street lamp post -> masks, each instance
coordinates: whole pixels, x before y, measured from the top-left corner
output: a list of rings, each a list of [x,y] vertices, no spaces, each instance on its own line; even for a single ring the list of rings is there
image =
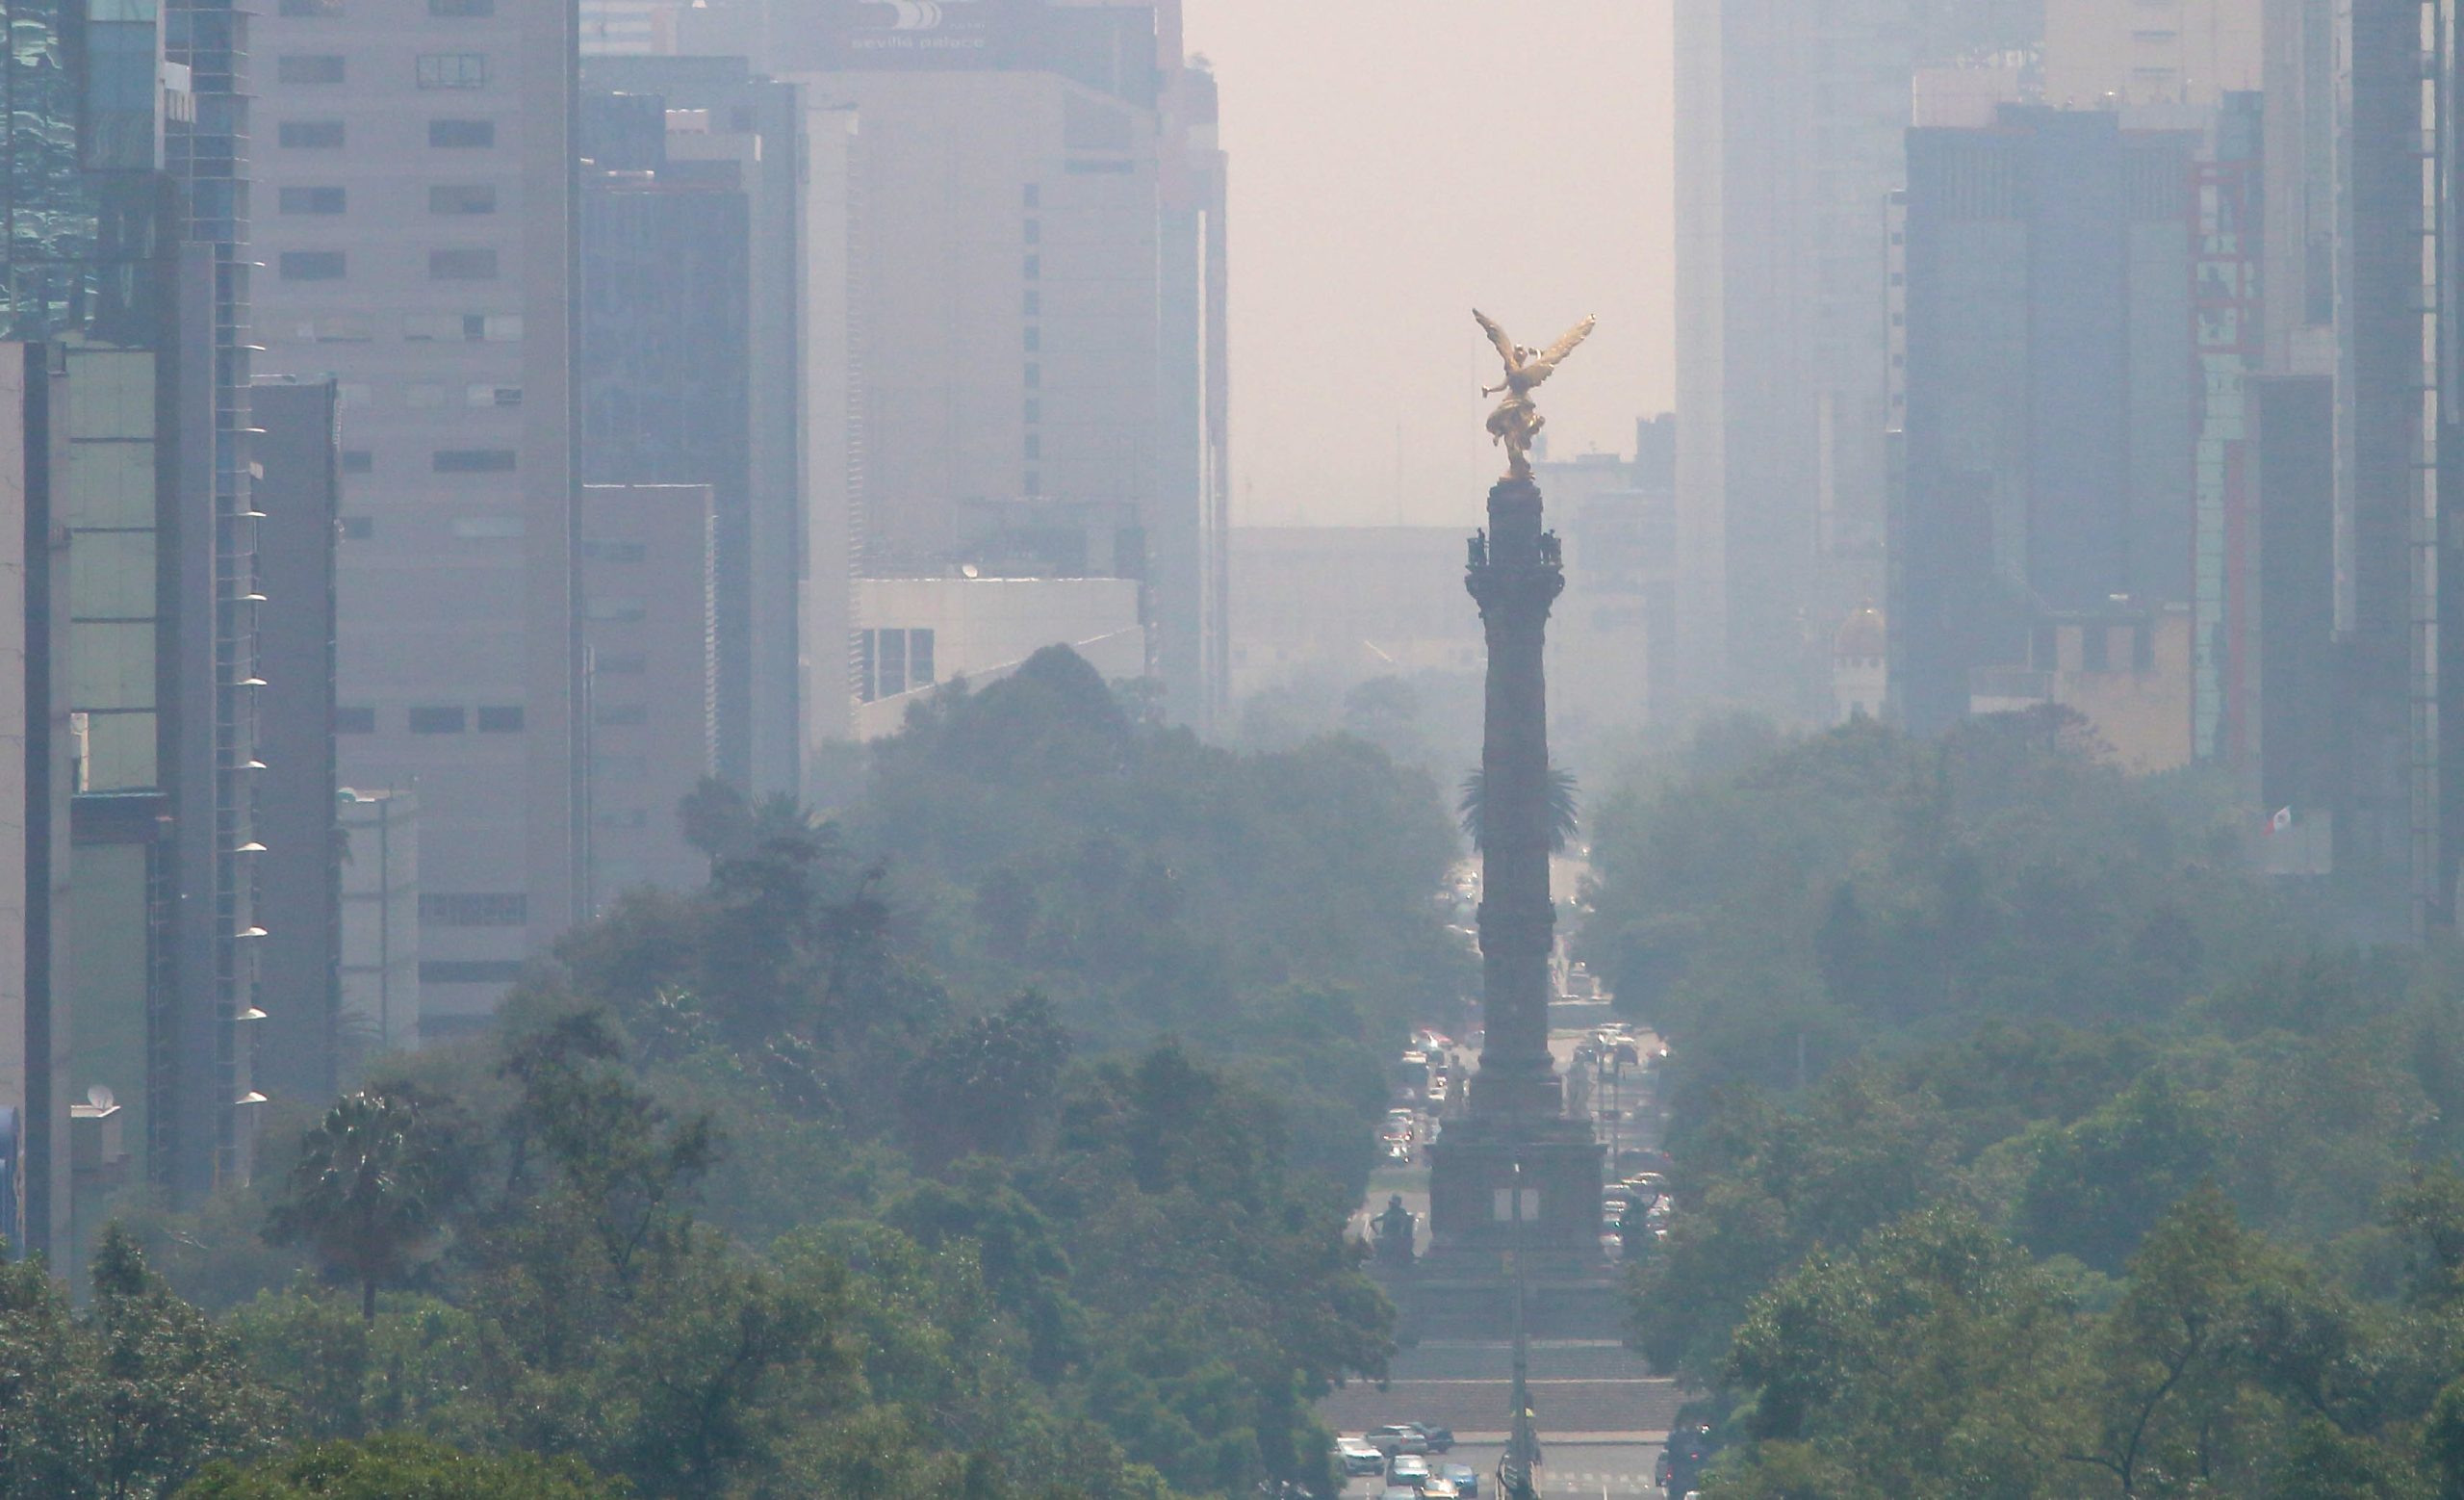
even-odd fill
[[[1525,1317],[1526,1284],[1524,1260],[1522,1162],[1518,1159],[1512,1167],[1512,1311],[1510,1325],[1512,1341],[1511,1417],[1508,1447],[1501,1467],[1501,1487],[1506,1500],[1521,1500],[1537,1494],[1532,1473],[1537,1461],[1537,1438],[1532,1427],[1527,1382],[1527,1340]]]

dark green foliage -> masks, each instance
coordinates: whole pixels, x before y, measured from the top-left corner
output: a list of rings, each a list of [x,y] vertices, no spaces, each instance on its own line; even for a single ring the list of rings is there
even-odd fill
[[[79,1321],[33,1271],[1,1282],[0,1374],[0,1497],[111,1492],[58,1481],[62,1463],[92,1463],[74,1419],[134,1307],[196,1340],[200,1366],[153,1358],[122,1397],[221,1405],[153,1419],[152,1496],[218,1456],[249,1461],[282,1444],[320,1443],[260,1469],[219,1468],[198,1495],[638,1495],[647,1500],[1161,1500],[1168,1493],[1246,1494],[1270,1479],[1332,1489],[1314,1398],[1338,1381],[1383,1371],[1393,1320],[1344,1235],[1384,1095],[1381,1063],[1409,1022],[1450,1019],[1470,975],[1431,899],[1457,849],[1433,785],[1354,739],[1237,757],[1157,726],[1066,653],[1052,653],[979,693],[948,692],[874,754],[868,789],[832,822],[707,784],[681,810],[712,877],[696,892],[631,892],[559,946],[559,966],[510,998],[491,1033],[383,1064],[366,1094],[338,1101],[269,1184],[155,1226],[164,1244],[193,1245],[199,1227],[244,1223],[256,1254],[192,1257],[227,1316],[219,1329],[141,1277]],[[67,1435],[8,1420],[20,1368]],[[259,1225],[308,1250],[349,1298],[255,1243]]]
[[[0,1495],[10,1500],[144,1500],[168,1495],[204,1465],[220,1458],[249,1459],[269,1451],[280,1434],[284,1412],[271,1395],[248,1376],[235,1339],[167,1291],[126,1232],[107,1228],[92,1256],[92,1301],[77,1313],[39,1262],[0,1263]]]
[[[449,1162],[448,1132],[428,1123],[412,1095],[363,1092],[338,1100],[319,1127],[304,1138],[291,1175],[292,1196],[269,1217],[268,1237],[276,1243],[308,1243],[328,1266],[361,1287],[363,1320],[373,1319],[378,1285],[403,1276],[411,1258],[435,1230],[449,1195],[458,1184]]]
[[[2464,1182],[2453,1105],[2464,1107],[2464,988],[2450,952],[2361,952],[2310,925],[2243,864],[2237,833],[2194,775],[2133,781],[2097,763],[2074,720],[2040,713],[1975,722],[1928,746],[1864,724],[1791,742],[1723,729],[1652,794],[1613,798],[1595,844],[1597,918],[1579,941],[1675,1050],[1666,1079],[1681,1208],[1668,1236],[1636,1263],[1636,1338],[1649,1357],[1707,1385],[1728,1447],[1710,1494],[1916,1498],[2464,1496]]]
[[[393,1434],[362,1441],[331,1441],[246,1469],[221,1463],[180,1491],[180,1500],[623,1500],[631,1490],[595,1476],[574,1461],[548,1461],[531,1456],[475,1457],[415,1435]]]

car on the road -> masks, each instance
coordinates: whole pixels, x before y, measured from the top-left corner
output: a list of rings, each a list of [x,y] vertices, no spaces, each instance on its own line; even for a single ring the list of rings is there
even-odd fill
[[[1397,1454],[1388,1463],[1386,1475],[1389,1485],[1408,1485],[1417,1489],[1425,1484],[1432,1475],[1425,1457],[1410,1454]]]
[[[1416,1429],[1423,1435],[1427,1446],[1427,1453],[1444,1454],[1450,1451],[1454,1444],[1454,1435],[1449,1427],[1415,1422],[1402,1425]]]
[[[1421,1500],[1459,1500],[1460,1490],[1440,1474],[1432,1473],[1431,1477],[1420,1487]]]
[[[1420,1500],[1420,1491],[1411,1486],[1389,1486],[1380,1490],[1380,1500]]]
[[[1449,1462],[1438,1466],[1438,1472],[1453,1485],[1458,1494],[1466,1500],[1477,1500],[1480,1493],[1480,1481],[1478,1471],[1467,1464]]]
[[[1427,1435],[1415,1424],[1392,1424],[1370,1430],[1362,1440],[1386,1455],[1425,1455],[1429,1450]]]
[[[1440,1076],[1432,1079],[1428,1089],[1428,1099],[1432,1107],[1444,1106],[1449,1095],[1449,1085],[1446,1077]]]
[[[1363,1439],[1346,1438],[1337,1443],[1337,1460],[1342,1472],[1347,1478],[1366,1476],[1374,1477],[1383,1475],[1385,1457],[1376,1447]]]
[[[1412,1151],[1408,1142],[1399,1141],[1389,1141],[1384,1144],[1383,1159],[1386,1164],[1396,1166],[1409,1166],[1412,1161]]]

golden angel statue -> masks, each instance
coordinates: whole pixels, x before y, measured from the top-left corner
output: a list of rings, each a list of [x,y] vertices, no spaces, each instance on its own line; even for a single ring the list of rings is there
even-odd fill
[[[1508,479],[1527,480],[1531,477],[1528,456],[1533,440],[1547,424],[1531,398],[1531,392],[1551,377],[1557,366],[1588,337],[1597,323],[1597,317],[1587,317],[1543,352],[1516,345],[1497,323],[1476,309],[1474,315],[1505,362],[1505,378],[1499,386],[1483,388],[1482,396],[1502,394],[1504,399],[1487,421],[1487,429],[1509,453]]]

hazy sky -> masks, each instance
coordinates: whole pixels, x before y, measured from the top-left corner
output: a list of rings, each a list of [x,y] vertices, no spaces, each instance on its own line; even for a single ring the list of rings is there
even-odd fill
[[[1235,524],[1473,523],[1502,463],[1489,447],[1478,390],[1500,368],[1469,315],[1477,304],[1525,345],[1546,345],[1587,311],[1601,316],[1601,329],[1542,394],[1553,455],[1630,448],[1633,419],[1673,405],[1669,0],[1185,0],[1188,47],[1213,61],[1222,89],[1222,139],[1230,157],[1233,501]]]

